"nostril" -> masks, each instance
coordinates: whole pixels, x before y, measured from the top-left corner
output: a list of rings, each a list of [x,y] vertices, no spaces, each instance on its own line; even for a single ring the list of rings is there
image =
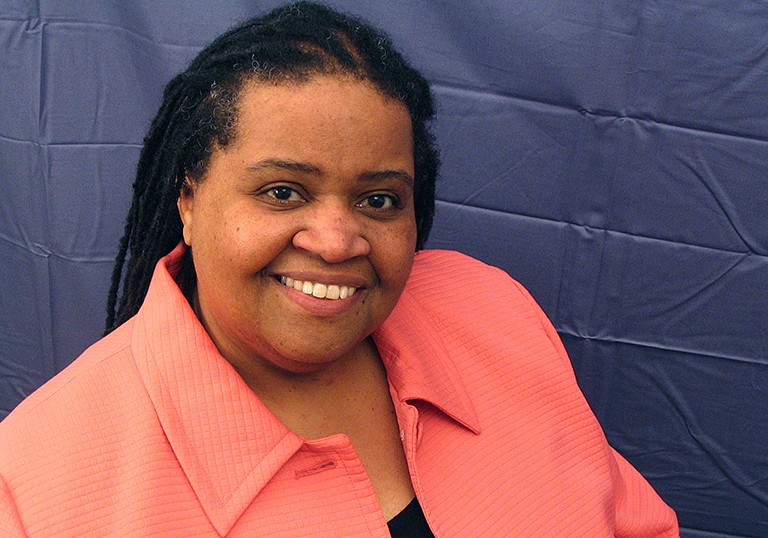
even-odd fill
[[[359,230],[354,229],[350,226],[346,228],[331,226],[326,227],[314,226],[299,231],[293,237],[292,244],[297,248],[316,254],[329,263],[337,263],[355,257],[367,255],[370,250],[369,242]]]

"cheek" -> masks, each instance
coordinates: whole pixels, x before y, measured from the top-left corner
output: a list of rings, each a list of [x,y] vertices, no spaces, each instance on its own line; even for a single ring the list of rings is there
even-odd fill
[[[251,255],[246,249],[248,242],[243,239],[237,225],[230,227],[225,217],[221,216],[219,220],[209,220],[204,233],[196,233],[192,247],[192,252],[199,285],[210,293],[216,293],[217,287],[240,286],[237,282],[240,273],[245,271]]]
[[[251,263],[260,257],[261,251],[269,251],[272,243],[274,243],[275,227],[253,215],[244,211],[230,210],[226,210],[218,212],[212,212],[208,217],[207,221],[209,225],[205,240],[207,250],[220,262],[230,263],[234,266]]]
[[[402,288],[408,278],[415,254],[416,233],[415,226],[404,226],[390,234],[382,234],[378,236],[376,252],[380,268],[380,278],[385,279],[388,285],[394,288]]]

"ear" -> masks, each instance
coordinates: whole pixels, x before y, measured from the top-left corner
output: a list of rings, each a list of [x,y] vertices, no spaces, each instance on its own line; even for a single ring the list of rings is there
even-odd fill
[[[182,224],[182,233],[184,242],[187,246],[191,246],[192,242],[192,225],[194,210],[194,198],[195,190],[194,185],[187,179],[184,186],[181,189],[179,197],[177,200],[177,206]]]

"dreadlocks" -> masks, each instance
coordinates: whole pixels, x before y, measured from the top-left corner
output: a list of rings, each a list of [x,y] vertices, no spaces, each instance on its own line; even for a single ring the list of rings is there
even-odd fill
[[[116,258],[108,300],[106,327],[107,333],[134,315],[143,303],[156,262],[182,240],[182,226],[176,203],[182,189],[187,188],[186,179],[202,180],[214,148],[226,148],[236,133],[238,96],[245,82],[257,81],[269,84],[301,83],[318,74],[347,74],[372,83],[382,94],[403,103],[409,111],[413,132],[415,176],[414,200],[417,231],[417,250],[423,247],[432,224],[436,180],[439,161],[428,123],[433,118],[433,103],[428,83],[393,47],[387,36],[360,20],[310,2],[298,2],[275,10],[239,25],[220,36],[198,54],[185,71],[175,77],[165,88],[161,106],[145,138],[133,187],[133,198]],[[194,267],[188,250],[182,271],[182,287],[187,288],[194,280]]]

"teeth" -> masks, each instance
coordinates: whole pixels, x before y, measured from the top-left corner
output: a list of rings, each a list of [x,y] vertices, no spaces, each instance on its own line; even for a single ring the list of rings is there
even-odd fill
[[[312,295],[318,298],[325,298],[327,293],[327,286],[323,284],[317,283],[315,283],[312,289]]]
[[[340,291],[339,286],[335,285],[329,285],[326,292],[326,298],[331,299],[338,299],[340,296]]]
[[[339,299],[345,299],[352,296],[355,292],[356,288],[348,286],[338,285],[328,285],[320,283],[316,283],[294,279],[290,277],[281,276],[279,280],[284,286],[291,287],[308,295],[311,295],[317,298],[322,298],[334,300]]]

